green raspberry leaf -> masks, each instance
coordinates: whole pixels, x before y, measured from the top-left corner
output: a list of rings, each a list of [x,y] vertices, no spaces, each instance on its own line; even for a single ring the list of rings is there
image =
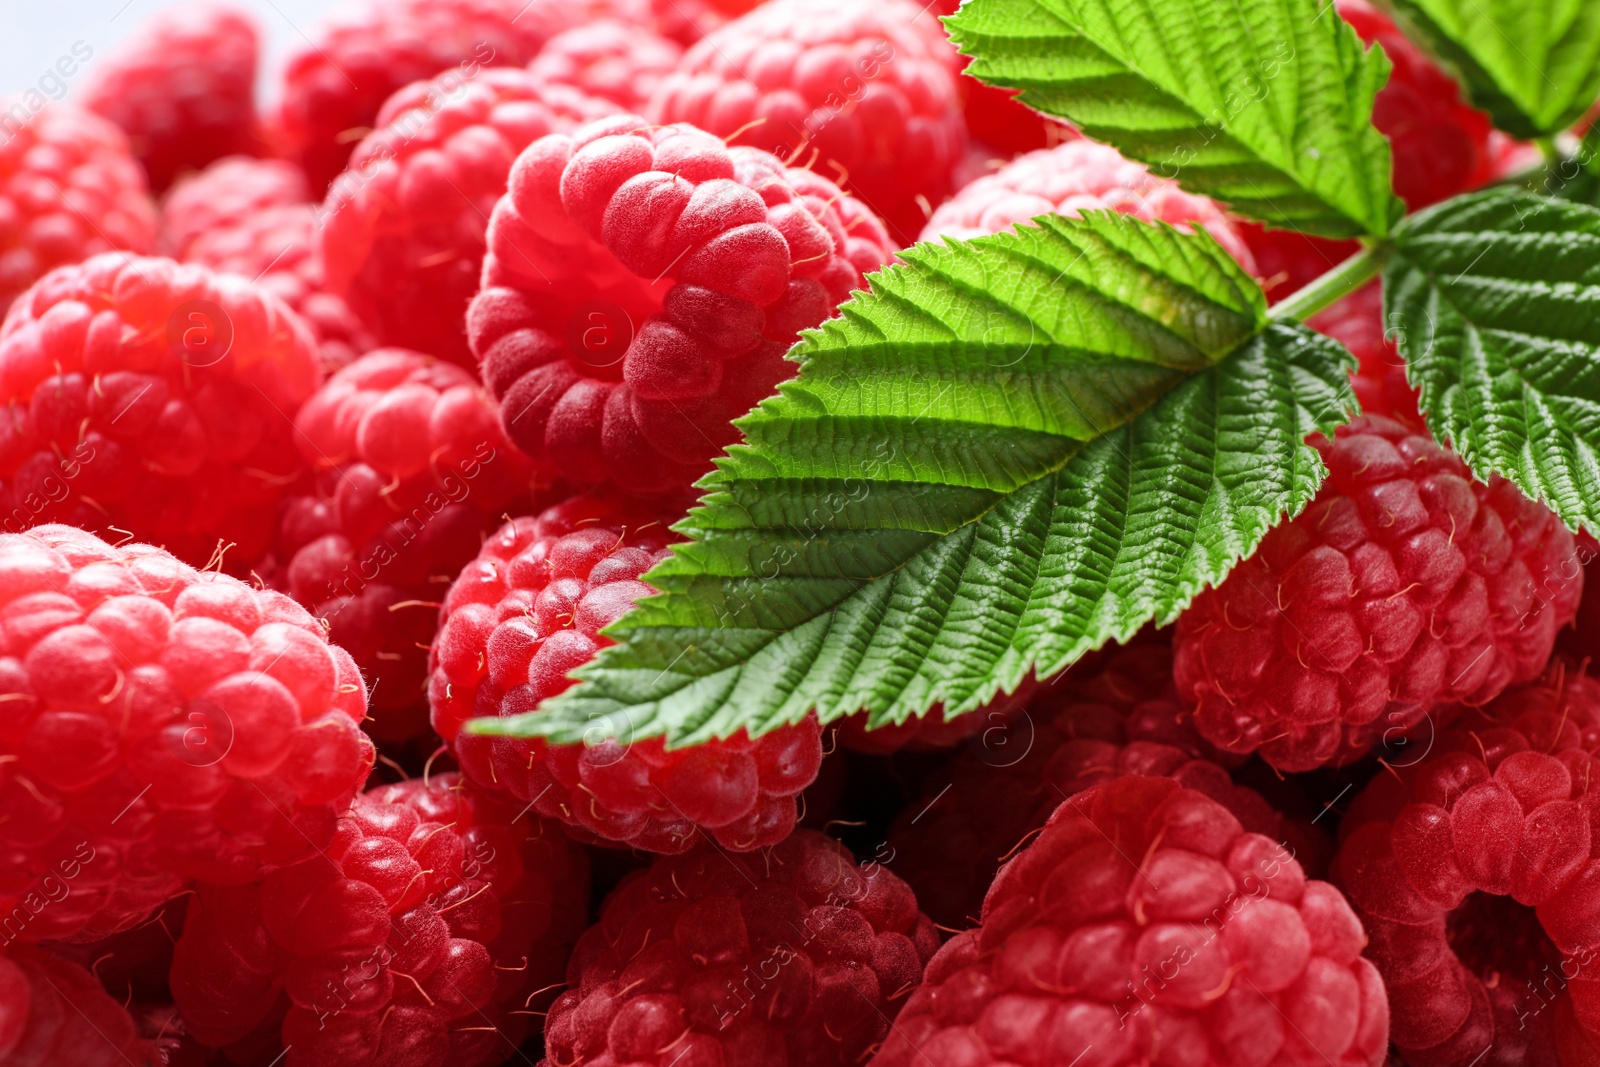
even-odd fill
[[[967,242],[917,245],[793,350],[802,372],[739,423],[746,436],[701,484],[709,492],[677,529],[690,538],[645,577],[657,590],[606,631],[619,642],[578,672],[582,683],[522,718],[478,721],[474,728],[574,742],[611,733],[627,739],[664,734],[672,744],[773,729],[817,710],[824,722],[867,708],[873,725],[903,721],[941,703],[949,715],[975,709],[1032,673],[1050,675],[1108,640],[1125,640],[1151,619],[1170,621],[1204,585],[1218,581],[1282,516],[1306,505],[1325,473],[1307,434],[1332,430],[1355,404],[1346,378],[1352,359],[1335,343],[1302,327],[1269,322],[1260,288],[1209,236],[1101,211]]]
[[[1572,529],[1600,530],[1600,242],[1600,209],[1510,190],[1493,190],[1452,199],[1407,219],[1394,235],[1395,249],[1384,278],[1386,320],[1394,331],[1429,427],[1438,439],[1449,442],[1480,477],[1503,474],[1531,497],[1546,502]]]
[[[946,21],[960,50],[974,58],[967,72],[990,84],[1021,89],[1023,103],[1073,122],[1087,135],[1149,165],[1152,171],[1271,225],[1338,238],[1385,235],[1404,210],[1392,193],[1389,142],[1370,124],[1374,98],[1391,69],[1380,49],[1369,53],[1327,0],[1257,0],[1248,4],[1193,0],[969,0]]]
[[[1565,130],[1578,120],[1600,93],[1600,5],[1590,0],[1392,0],[1400,16],[1440,57],[1459,71],[1473,104],[1491,113],[1498,127],[1520,138],[1532,138]]]

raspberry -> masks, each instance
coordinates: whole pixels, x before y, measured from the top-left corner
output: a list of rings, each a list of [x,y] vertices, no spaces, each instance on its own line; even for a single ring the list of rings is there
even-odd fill
[[[1270,302],[1276,302],[1300,290],[1361,249],[1357,241],[1335,241],[1290,231],[1268,229],[1258,224],[1240,221],[1236,225],[1256,264],[1258,276]]]
[[[1268,532],[1257,551],[1216,588],[1203,592],[1179,618],[1174,642],[1178,688],[1196,706],[1195,723],[1204,736],[1226,751],[1259,753],[1279,770],[1299,771],[1360,758],[1380,736],[1402,736],[1435,707],[1450,703],[1483,704],[1511,685],[1536,678],[1550,655],[1556,632],[1574,617],[1582,582],[1566,584],[1544,597],[1541,584],[1574,555],[1573,538],[1554,515],[1497,476],[1487,485],[1473,479],[1462,461],[1417,431],[1382,416],[1364,416],[1338,430],[1335,440],[1312,439],[1330,470],[1327,482],[1303,515]]]
[[[604,19],[573,28],[549,40],[528,69],[539,85],[563,84],[617,104],[621,109],[632,112],[643,109],[659,82],[678,65],[684,50],[677,42],[642,27],[614,19]]]
[[[665,497],[683,493],[736,434],[731,424],[796,369],[782,357],[801,329],[818,325],[892,253],[882,227],[873,214],[826,180],[750,148],[727,149],[720,140],[687,126],[653,127],[635,116],[620,116],[535,142],[518,158],[490,226],[483,288],[468,311],[468,333],[485,380],[502,405],[508,435],[525,453],[552,464],[568,481],[587,486],[614,485],[629,493]]]
[[[743,851],[777,843],[789,833],[796,821],[796,795],[815,778],[822,757],[819,727],[814,718],[751,740],[744,734],[668,751],[657,738],[622,746],[611,740],[589,747],[465,734],[461,725],[473,716],[507,716],[529,711],[571,685],[570,673],[611,641],[597,634],[651,589],[638,578],[667,554],[668,531],[643,515],[631,516],[586,497],[577,497],[535,516],[515,519],[487,541],[448,593],[433,651],[429,696],[434,727],[455,749],[464,771],[481,784],[509,792],[548,817],[559,819],[584,839],[624,843],[655,852],[683,852],[705,828],[726,848]]]
[[[1377,971],[1361,956],[1363,928],[1337,888],[1308,878],[1293,857],[1269,838],[1245,831],[1225,807],[1169,779],[1133,775],[1101,784],[1062,804],[1035,842],[1002,869],[984,903],[983,926],[950,940],[928,964],[924,984],[905,1005],[873,1067],[980,1065],[1128,1064],[1376,1066],[1384,1061],[1389,1009]]]
[[[1406,379],[1405,364],[1386,328],[1383,312],[1381,284],[1375,281],[1312,317],[1307,324],[1338,341],[1357,357],[1360,366],[1351,375],[1352,385],[1364,413],[1385,416],[1418,428],[1423,426],[1416,394]]]
[[[472,363],[463,325],[467,306],[478,288],[489,216],[506,188],[507,176],[518,153],[538,138],[614,112],[616,108],[566,85],[543,85],[535,75],[518,69],[492,69],[463,84],[454,74],[409,86],[391,98],[377,117],[381,127],[363,141],[352,156],[350,169],[335,182],[321,210],[320,246],[331,290],[342,295],[384,343],[410,346],[470,367]]]
[[[1030,676],[1013,694],[999,694],[985,706],[947,720],[942,705],[935,705],[922,716],[914,716],[901,723],[868,728],[866,714],[861,712],[839,720],[835,732],[839,744],[853,751],[876,755],[886,755],[901,751],[930,752],[954,748],[990,731],[1005,731],[1020,713],[1039,686]]]
[[[1171,681],[1171,649],[1164,642],[1135,645],[1113,651],[1096,671],[1082,675],[1078,668],[1037,694],[1020,716],[992,724],[938,776],[931,777],[923,797],[903,812],[888,835],[897,854],[896,869],[911,883],[929,914],[946,927],[959,928],[975,917],[1002,858],[1044,825],[1061,801],[1101,781],[1128,773],[1169,776],[1223,804],[1253,831],[1303,844],[1296,833],[1256,792],[1235,784],[1186,719]]]
[[[211,1046],[230,1044],[280,1017],[284,1067],[331,1067],[349,1064],[470,1067],[503,1063],[516,1049],[526,1028],[524,1003],[559,977],[588,906],[588,866],[580,850],[554,831],[448,775],[376,788],[356,799],[333,841],[321,854],[245,887],[201,886],[175,952],[171,978],[176,1001],[194,1035]]]
[[[760,855],[729,856],[708,848],[661,860],[623,882],[604,904],[599,923],[585,932],[568,966],[568,988],[550,1009],[545,1028],[547,1063],[564,1065],[779,1064],[849,1065],[858,1063],[887,1030],[900,1000],[920,981],[924,964],[937,946],[937,934],[905,883],[876,861],[858,865],[845,847],[815,831],[802,830]]]
[[[1556,665],[1539,684],[1515,689],[1441,733],[1421,760],[1375,779],[1346,815],[1334,871],[1371,936],[1368,954],[1384,978],[1393,1017],[1392,1039],[1409,1065],[1451,1067],[1590,1063],[1600,1051],[1600,981],[1596,977],[1600,939],[1593,922],[1600,876],[1600,843],[1590,831],[1596,803],[1591,784],[1600,768],[1600,682]]]
[[[311,199],[305,176],[296,165],[280,160],[262,160],[234,155],[218,161],[175,184],[163,201],[161,217],[161,240],[163,252],[181,261],[187,258],[193,243],[215,229],[233,229],[256,214],[272,208],[307,204]]]
[[[317,249],[317,209],[307,203],[269,207],[219,225],[191,240],[185,261],[248,278],[263,290],[273,293],[299,315],[314,337],[320,365],[327,372],[336,371],[376,345],[366,326],[341,297],[327,290],[324,267]]]
[[[1083,210],[1114,210],[1147,220],[1171,223],[1187,230],[1198,223],[1249,271],[1255,271],[1254,261],[1231,220],[1210,199],[1184,192],[1176,183],[1153,175],[1141,164],[1125,159],[1113,148],[1085,140],[1072,140],[1056,147],[1024,154],[997,172],[976,179],[935,210],[921,233],[920,240],[937,240],[940,235],[963,239],[1002,232],[1039,216],[1054,213],[1075,216]]]
[[[318,474],[315,491],[287,500],[280,536],[286,590],[329,627],[330,638],[351,653],[370,684],[373,722],[368,731],[383,741],[399,741],[427,732],[427,649],[434,637],[440,602],[460,569],[472,560],[506,508],[525,506],[530,476],[529,463],[503,439],[496,407],[467,371],[412,351],[385,348],[368,354],[335,375],[302,407],[296,422],[302,451]]]
[[[153,1067],[164,1062],[153,1045],[137,1036],[135,1023],[124,1008],[111,998],[87,970],[32,947],[16,947],[0,959],[0,1067]]]
[[[661,83],[648,113],[661,122],[688,122],[710,132],[837,175],[841,185],[883,217],[900,244],[909,244],[926,220],[929,208],[949,195],[952,173],[965,152],[966,138],[952,50],[942,25],[909,0],[773,0],[710,34],[688,51],[676,72]]]
[[[1391,142],[1394,190],[1413,212],[1491,180],[1494,161],[1489,146],[1492,128],[1488,116],[1466,105],[1457,84],[1411,43],[1385,14],[1365,0],[1336,0],[1337,11],[1368,45],[1380,44],[1394,66],[1388,80],[1374,102],[1373,123]]]
[[[313,34],[313,43],[289,59],[280,122],[290,151],[302,165],[318,190],[328,185],[346,165],[352,143],[380,124],[378,114],[390,95],[412,83],[448,73],[470,83],[489,67],[520,67],[533,59],[548,40],[564,31],[601,18],[614,17],[655,29],[685,43],[698,36],[710,18],[697,0],[362,0],[348,4]]]
[[[265,553],[278,497],[303,467],[294,447],[291,415],[319,384],[315,348],[304,325],[282,302],[246,280],[167,260],[108,253],[49,274],[15,303],[0,332],[0,399],[8,408],[0,427],[0,506],[5,528],[14,532],[40,521],[59,521],[161,544],[189,563],[206,564],[219,552],[218,538],[237,544],[236,568],[246,568]]]
[[[115,248],[144,254],[154,247],[157,220],[141,169],[129,153],[127,139],[117,127],[94,114],[63,103],[53,103],[34,114],[25,100],[0,103],[0,315],[29,287],[50,270]]]
[[[8,696],[0,726],[0,932],[6,940],[92,939],[135,925],[196,877],[229,882],[258,878],[263,870],[296,861],[332,834],[335,816],[347,805],[373,764],[372,746],[357,727],[364,714],[365,692],[349,654],[328,644],[321,628],[290,599],[211,572],[198,572],[157,548],[138,544],[115,547],[70,526],[39,526],[24,534],[0,534],[0,672]]]
[[[250,14],[222,4],[200,3],[165,10],[152,17],[99,68],[84,105],[113,122],[127,133],[135,157],[143,164],[153,190],[165,190],[184,170],[197,169],[233,153],[251,154],[258,149],[255,85],[260,41],[257,26]]]
[[[1075,136],[1071,128],[1061,121],[1034,111],[1015,99],[1021,90],[1010,90],[988,85],[970,77],[960,77],[957,82],[965,101],[964,110],[966,124],[973,139],[1001,152],[1016,153],[1051,147]],[[941,18],[955,14],[962,0],[934,0],[933,9]],[[963,70],[970,60],[955,53],[953,44],[950,49],[955,70]]]

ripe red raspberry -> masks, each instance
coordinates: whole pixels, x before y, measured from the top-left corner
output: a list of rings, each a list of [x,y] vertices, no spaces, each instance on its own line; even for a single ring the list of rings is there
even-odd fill
[[[958,79],[958,87],[963,97],[966,125],[973,140],[998,151],[1011,154],[1051,147],[1077,135],[1063,121],[1043,115],[1020,103],[1015,98],[1021,90],[1010,90],[984,84],[975,78],[963,76]],[[955,14],[962,0],[936,0],[925,12],[943,17]],[[962,71],[970,61],[956,53],[953,44],[948,47],[955,70]]]
[[[1464,463],[1419,431],[1382,416],[1364,416],[1339,429],[1334,440],[1312,439],[1330,469],[1327,482],[1303,515],[1270,531],[1257,550],[1219,586],[1202,593],[1179,618],[1174,642],[1178,688],[1196,706],[1194,723],[1207,739],[1229,752],[1256,752],[1279,770],[1299,771],[1360,758],[1381,737],[1402,737],[1434,708],[1452,703],[1483,704],[1511,685],[1537,678],[1550,654],[1557,631],[1573,619],[1582,582],[1561,585],[1545,597],[1542,583],[1575,553],[1573,539],[1554,514],[1497,476],[1488,486],[1472,478]]]
[[[539,85],[567,85],[616,104],[624,111],[635,112],[643,110],[659,82],[676,68],[683,55],[682,45],[645,27],[614,19],[603,19],[567,30],[548,41],[528,69]]]
[[[219,550],[219,540],[236,544],[228,564],[242,573],[266,552],[278,498],[303,467],[294,445],[292,415],[320,382],[315,347],[303,322],[279,300],[247,280],[168,260],[108,253],[49,274],[15,303],[0,332],[0,399],[9,413],[0,423],[0,520],[13,533],[37,522],[59,521],[160,544],[188,562],[205,566]]]
[[[1393,158],[1393,188],[1413,211],[1468,190],[1493,178],[1493,159],[1489,147],[1492,127],[1488,116],[1464,103],[1458,84],[1401,33],[1387,15],[1365,0],[1335,0],[1338,12],[1368,45],[1381,44],[1394,68],[1374,103],[1373,124],[1390,140]]]
[[[537,138],[616,112],[616,107],[565,85],[545,85],[528,70],[487,69],[468,83],[453,75],[408,86],[389,99],[378,117],[380,128],[362,141],[320,208],[318,241],[332,291],[343,296],[383,343],[405,345],[472,367],[464,326],[466,310],[479,285],[490,213],[506,189],[507,176],[517,155]]]
[[[317,475],[314,489],[286,501],[279,540],[285,590],[328,626],[331,639],[352,654],[370,686],[373,721],[368,730],[381,741],[401,741],[427,732],[427,652],[438,624],[440,604],[459,570],[476,556],[485,536],[497,529],[506,510],[526,508],[531,473],[529,463],[504,440],[497,408],[474,377],[459,367],[399,348],[370,352],[331,378],[301,409],[296,421],[300,448]]]
[[[257,25],[248,13],[223,4],[197,3],[163,10],[148,20],[98,68],[84,104],[126,131],[135,157],[143,164],[153,190],[165,190],[184,170],[198,169],[230,153],[252,154],[259,147],[255,86],[260,41]]]
[[[308,204],[312,198],[303,172],[294,164],[281,160],[265,160],[232,155],[176,183],[163,200],[160,223],[162,252],[180,260],[186,259],[194,242],[216,229],[233,229],[252,216],[272,208]]]
[[[233,1043],[265,1024],[281,1031],[283,1067],[340,1067],[353,1064],[416,1067],[485,1067],[506,1062],[527,1029],[525,1003],[559,978],[588,908],[588,868],[582,851],[549,827],[447,775],[375,788],[357,799],[330,845],[318,855],[254,884],[233,888],[201,886],[174,955],[172,986],[177,1003],[194,1036],[214,1047]]]
[[[727,149],[720,140],[687,126],[653,126],[634,116],[620,116],[536,141],[519,157],[491,222],[483,288],[468,311],[468,333],[486,383],[501,403],[507,434],[525,453],[551,464],[568,480],[585,487],[613,484],[631,495],[680,496],[736,434],[731,425],[796,369],[782,357],[801,329],[818,325],[892,253],[881,225],[871,212],[826,180],[750,148]]]
[[[1383,311],[1381,283],[1375,281],[1310,318],[1307,324],[1338,341],[1357,357],[1359,366],[1351,375],[1351,382],[1364,414],[1386,416],[1420,429],[1423,423],[1418,407],[1417,394],[1407,381],[1404,360],[1386,328]]]
[[[998,171],[974,180],[937,208],[921,232],[920,240],[936,240],[941,236],[965,239],[1006,231],[1041,215],[1056,213],[1074,216],[1085,210],[1114,210],[1143,219],[1171,223],[1187,230],[1198,223],[1250,272],[1255,270],[1254,260],[1230,218],[1211,199],[1186,193],[1174,182],[1151,175],[1144,165],[1126,159],[1113,148],[1085,140],[1073,140],[1051,149],[1025,153]]]
[[[1097,1067],[1167,1063],[1198,1067],[1277,1064],[1325,1067],[1378,1067],[1386,1052],[1389,1008],[1377,970],[1361,955],[1363,928],[1337,888],[1307,879],[1299,864],[1276,842],[1245,830],[1223,806],[1173,780],[1133,775],[1099,785],[1062,804],[1037,840],[1002,869],[984,902],[983,925],[950,940],[928,964],[925,983],[905,1005],[873,1067],[1093,1064]]]
[[[648,113],[661,122],[683,122],[829,174],[883,218],[900,244],[909,244],[925,222],[929,209],[950,194],[952,173],[964,154],[967,140],[951,47],[939,21],[910,0],[861,3],[856,0],[771,0],[691,46],[676,72],[661,83]]]
[[[153,250],[157,218],[140,167],[130,154],[127,139],[117,127],[96,115],[62,102],[34,107],[28,97],[0,103],[0,315],[22,292],[53,268],[79,262],[100,252],[118,249],[141,253]]]
[[[516,518],[484,544],[477,560],[467,565],[447,596],[433,653],[429,694],[434,728],[455,750],[464,771],[482,785],[503,790],[591,840],[621,842],[654,852],[683,852],[704,828],[725,847],[742,851],[777,843],[796,825],[796,796],[815,778],[822,758],[820,730],[814,718],[752,740],[743,734],[668,751],[658,738],[623,746],[612,740],[589,746],[471,735],[461,731],[466,719],[528,712],[571,685],[570,673],[611,641],[597,634],[651,589],[638,578],[667,554],[668,531],[650,517],[629,514],[578,496],[535,517]]]
[[[1060,802],[1100,781],[1130,773],[1169,776],[1223,804],[1252,831],[1290,842],[1300,853],[1307,841],[1254,791],[1235,784],[1188,721],[1171,682],[1171,650],[1163,641],[1117,649],[1088,674],[1076,667],[1054,684],[1042,687],[1017,718],[994,722],[940,774],[929,777],[921,798],[904,809],[889,833],[897,870],[911,883],[927,912],[945,927],[962,928],[973,920],[1003,858],[1046,823]]]
[[[1392,1039],[1407,1063],[1422,1067],[1506,1066],[1591,1063],[1600,1052],[1600,942],[1593,918],[1600,900],[1600,842],[1591,831],[1597,802],[1592,784],[1600,772],[1600,683],[1556,664],[1541,683],[1513,690],[1441,733],[1421,760],[1375,779],[1346,815],[1333,874],[1349,895],[1371,938],[1367,953],[1385,979],[1393,1021]]]
[[[857,1064],[886,1033],[901,999],[921,981],[923,965],[937,946],[937,933],[905,883],[876,861],[858,865],[846,848],[816,831],[802,830],[762,854],[734,857],[705,846],[687,855],[665,858],[623,882],[604,904],[599,923],[584,934],[568,966],[568,990],[555,1002],[545,1022],[546,1064],[595,1065],[811,1064],[828,1067]]]
[[[0,958],[0,1067],[154,1067],[165,1062],[153,1044],[140,1038],[129,1012],[109,996],[89,971],[33,947],[16,947]]]
[[[196,878],[235,882],[259,877],[263,870],[297,861],[331,836],[334,822],[373,766],[373,749],[357,726],[365,712],[365,689],[349,655],[329,643],[315,620],[286,597],[214,573],[196,571],[159,549],[137,543],[117,548],[70,526],[40,526],[24,534],[0,534],[0,674],[8,697],[0,723],[0,927],[5,940],[93,939],[134,925]]]
[[[838,721],[834,732],[839,744],[853,751],[875,755],[886,755],[901,751],[928,752],[952,749],[992,731],[1004,731],[1020,712],[1037,687],[1030,677],[1013,695],[1001,694],[984,706],[951,719],[945,719],[942,705],[935,705],[924,716],[914,716],[901,723],[868,728],[866,713],[860,712]]]

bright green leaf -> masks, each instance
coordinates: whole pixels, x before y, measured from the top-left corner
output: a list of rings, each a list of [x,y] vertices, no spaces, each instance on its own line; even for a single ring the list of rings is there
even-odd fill
[[[687,742],[797,721],[815,708],[825,721],[866,708],[874,723],[899,722],[941,703],[950,714],[976,708],[1033,672],[1046,676],[1108,640],[1125,640],[1152,618],[1165,622],[1313,494],[1325,470],[1305,435],[1334,427],[1352,405],[1344,349],[1303,327],[1269,323],[1260,289],[1211,238],[1114,214],[1092,213],[964,243],[918,246],[794,350],[803,371],[740,423],[746,437],[705,481],[707,497],[677,528],[691,538],[646,577],[662,594],[645,600],[607,632],[618,641],[579,673],[584,682],[522,719],[479,721],[478,729],[545,735],[566,743],[604,733]]]
[[[1552,134],[1569,128],[1600,95],[1600,5],[1591,0],[1393,0],[1401,16],[1441,57],[1460,71],[1473,103],[1491,113],[1500,128],[1522,139]]]
[[[1386,321],[1394,328],[1428,424],[1437,438],[1447,441],[1481,477],[1496,473],[1510,478],[1530,496],[1547,502],[1570,526],[1600,530],[1600,252],[1600,209],[1502,189],[1449,200],[1409,219],[1395,234],[1396,249],[1385,274]]]
[[[1204,0],[968,0],[947,23],[960,49],[974,58],[967,72],[991,84],[1022,89],[1024,103],[1074,122],[1091,138],[1109,143],[1190,189],[1223,200],[1234,210],[1276,226],[1336,237],[1386,234],[1404,210],[1391,191],[1389,145],[1370,123],[1374,99],[1390,68],[1381,51],[1367,52],[1352,29],[1319,0],[1255,0],[1249,4]]]

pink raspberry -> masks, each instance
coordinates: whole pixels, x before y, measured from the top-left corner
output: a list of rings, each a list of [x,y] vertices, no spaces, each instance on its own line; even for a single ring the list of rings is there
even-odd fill
[[[814,718],[750,739],[745,735],[668,750],[659,739],[588,746],[470,735],[461,731],[466,719],[527,713],[571,685],[570,673],[611,642],[598,634],[651,589],[639,577],[667,554],[668,530],[651,516],[629,514],[582,496],[533,516],[515,519],[487,541],[448,593],[433,651],[429,694],[434,728],[455,750],[464,771],[481,785],[504,790],[588,840],[626,843],[649,851],[675,853],[690,848],[702,828],[727,848],[744,851],[778,843],[795,827],[797,796],[815,777],[822,758],[820,729]]]
[[[1329,469],[1327,482],[1302,516],[1269,532],[1258,549],[1217,587],[1202,593],[1179,618],[1174,641],[1177,683],[1185,699],[1196,704],[1195,725],[1208,740],[1232,753],[1256,752],[1279,770],[1298,771],[1358,759],[1380,738],[1403,737],[1434,708],[1453,703],[1483,704],[1509,685],[1537,678],[1550,654],[1557,630],[1572,620],[1581,592],[1580,581],[1541,595],[1544,581],[1574,555],[1573,539],[1554,514],[1497,476],[1487,485],[1473,479],[1464,463],[1422,433],[1383,416],[1364,416],[1339,429],[1334,440],[1313,439]]]
[[[304,467],[294,448],[292,415],[320,382],[315,349],[307,327],[282,302],[245,279],[167,260],[108,253],[49,274],[16,302],[0,331],[0,398],[9,413],[0,423],[0,513],[13,533],[37,522],[60,521],[162,545],[192,564],[209,565],[222,542],[235,544],[228,564],[242,573],[266,552],[278,499]]]
[[[1338,341],[1357,357],[1360,366],[1351,375],[1352,385],[1364,413],[1386,416],[1418,428],[1423,426],[1416,393],[1407,381],[1404,361],[1386,327],[1383,311],[1381,283],[1375,281],[1310,318],[1307,324]]]
[[[489,1067],[513,1055],[527,1028],[528,1004],[559,977],[588,909],[588,868],[582,852],[553,829],[489,798],[451,774],[376,788],[357,798],[330,845],[318,855],[245,887],[201,886],[177,946],[172,971],[174,997],[194,1035],[210,1046],[230,1045],[265,1025],[281,1033],[282,1067]]]
[[[1506,1066],[1591,1063],[1600,1049],[1600,936],[1593,919],[1600,896],[1600,843],[1592,832],[1597,800],[1592,784],[1600,773],[1600,682],[1556,664],[1540,683],[1513,690],[1440,733],[1421,759],[1375,779],[1346,815],[1334,870],[1371,937],[1367,953],[1385,979],[1393,1022],[1392,1039],[1407,1063],[1420,1067]]]
[[[199,572],[148,544],[115,547],[70,526],[39,526],[23,534],[0,534],[0,671],[8,697],[0,723],[0,927],[5,940],[93,939],[137,924],[196,877],[236,883],[299,859],[325,841],[373,764],[373,749],[357,726],[364,716],[365,689],[349,655],[328,643],[321,627],[288,598],[209,571]]]
[[[1132,775],[1100,784],[1062,804],[1035,841],[1002,869],[984,902],[982,926],[951,939],[928,964],[924,983],[904,1006],[872,1067],[946,1067],[1185,1064],[1197,1067],[1280,1064],[1302,1067],[1377,1067],[1386,1055],[1389,1008],[1377,970],[1361,956],[1363,928],[1337,888],[1308,878],[1293,857],[1271,838],[1245,831],[1224,806],[1170,779]]]
[[[1250,253],[1230,218],[1210,199],[1185,192],[1174,182],[1151,175],[1144,165],[1124,158],[1113,148],[1085,140],[1073,140],[1053,148],[1024,154],[997,172],[976,179],[936,209],[921,232],[920,239],[928,242],[943,236],[965,239],[1001,232],[1045,214],[1076,215],[1085,210],[1113,210],[1151,221],[1169,222],[1188,231],[1199,224],[1249,271],[1256,270]]]
[[[682,45],[645,27],[614,19],[603,19],[575,27],[550,39],[528,69],[539,85],[568,85],[592,96],[611,101],[627,112],[643,110],[659,82],[676,68],[683,55]]]
[[[262,290],[273,293],[299,315],[314,336],[321,368],[331,374],[376,345],[365,323],[354,313],[343,298],[327,290],[324,266],[317,248],[317,211],[309,202],[269,207],[222,224],[194,238],[183,260],[251,279]]]
[[[0,315],[25,290],[53,268],[79,262],[98,253],[118,249],[142,254],[153,250],[157,220],[142,171],[129,152],[127,139],[114,124],[69,104],[54,102],[34,108],[29,97],[0,102]]]
[[[566,85],[545,85],[528,70],[488,69],[467,83],[454,74],[409,86],[391,97],[377,117],[380,128],[364,139],[353,155],[349,169],[336,180],[320,210],[318,239],[331,290],[343,296],[384,343],[404,345],[472,367],[464,326],[465,312],[479,284],[490,214],[506,189],[508,174],[517,155],[533,141],[551,132],[567,132],[584,122],[614,113],[616,107]]]
[[[0,959],[0,1067],[154,1067],[165,1062],[154,1045],[140,1038],[130,1013],[108,995],[94,976],[81,967],[31,947],[15,947]]]
[[[1017,718],[993,723],[940,774],[929,777],[922,797],[905,809],[890,830],[889,842],[896,851],[895,868],[911,883],[929,914],[946,927],[961,928],[973,922],[1002,859],[1045,824],[1060,802],[1101,781],[1131,773],[1171,777],[1221,803],[1252,831],[1290,841],[1302,853],[1308,841],[1253,791],[1235,784],[1190,723],[1171,683],[1171,649],[1164,640],[1116,649],[1097,666],[1080,664],[1054,684],[1042,687]]]
[[[255,20],[245,11],[219,3],[195,3],[163,10],[148,20],[97,69],[84,105],[120,126],[128,135],[135,157],[143,164],[153,190],[164,190],[185,170],[195,170],[232,153],[252,154],[259,148],[255,85],[260,40]]]
[[[1336,0],[1337,11],[1368,45],[1380,44],[1394,66],[1388,80],[1374,102],[1373,123],[1390,141],[1393,157],[1393,188],[1411,210],[1417,210],[1484,183],[1493,177],[1493,160],[1489,147],[1492,127],[1488,116],[1464,103],[1458,84],[1401,33],[1388,16],[1366,0]]]
[[[910,0],[771,0],[691,46],[676,72],[661,83],[648,113],[661,122],[683,122],[831,175],[888,223],[899,244],[908,244],[923,226],[930,208],[950,194],[952,173],[964,154],[967,137],[956,80],[955,56],[941,23]]]
[[[508,437],[579,486],[613,486],[640,496],[681,496],[736,434],[731,425],[796,369],[782,357],[801,329],[817,326],[892,253],[881,225],[871,212],[826,180],[751,148],[728,149],[716,138],[688,126],[653,126],[634,116],[620,116],[536,141],[518,158],[490,226],[483,288],[468,311],[468,333],[487,385],[501,402]]]
[[[449,74],[469,83],[487,68],[525,66],[556,34],[601,18],[620,18],[689,43],[715,21],[699,0],[349,0],[312,35],[312,44],[289,59],[280,122],[290,153],[302,164],[316,189],[324,188],[344,169],[352,144],[378,126],[380,110],[392,94],[414,82]]]
[[[296,165],[282,160],[266,160],[231,155],[176,183],[164,198],[160,222],[162,251],[176,259],[185,260],[193,243],[216,229],[233,229],[254,216],[275,207],[305,205],[312,200],[304,174]]]
[[[288,499],[279,533],[286,590],[329,627],[330,638],[352,654],[371,686],[372,734],[384,741],[398,741],[427,733],[427,649],[435,635],[441,602],[460,569],[475,557],[484,538],[500,526],[502,513],[526,507],[531,465],[503,439],[497,408],[474,377],[459,367],[402,349],[382,349],[366,355],[332,377],[300,410],[296,423],[301,450],[318,476],[312,491]]]
[[[924,964],[937,946],[938,935],[905,883],[876,861],[859,865],[845,847],[815,831],[801,830],[763,853],[734,857],[707,847],[662,860],[625,880],[605,901],[599,922],[583,935],[568,966],[568,990],[555,1002],[545,1022],[546,1066],[776,1064],[840,1067],[858,1063],[887,1032],[901,999],[920,982]]]

